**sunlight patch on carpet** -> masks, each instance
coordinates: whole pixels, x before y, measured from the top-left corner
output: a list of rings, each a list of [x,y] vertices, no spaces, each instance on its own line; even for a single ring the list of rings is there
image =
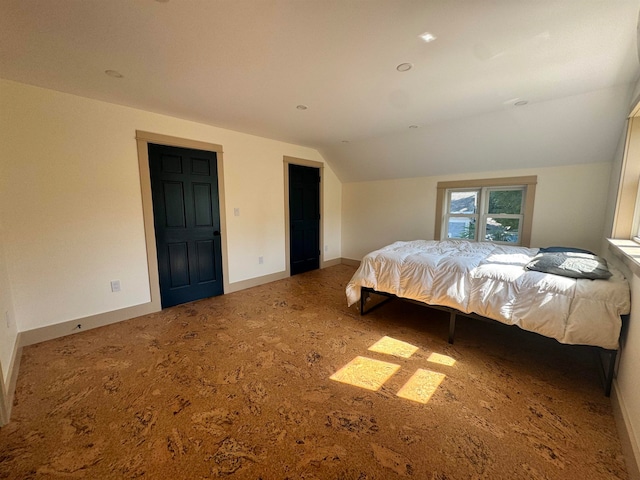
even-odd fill
[[[422,369],[418,369],[402,388],[398,391],[397,396],[406,399],[426,404],[437,389],[446,376],[444,374]]]
[[[400,365],[390,363],[359,356],[358,356],[331,376],[330,379],[340,382],[367,389],[367,390],[376,391],[400,368]]]
[[[434,352],[432,353],[431,353],[427,360],[430,362],[448,366],[452,366],[456,364],[456,360],[446,355],[440,354]]]
[[[370,351],[391,355],[404,358],[410,358],[418,349],[418,347],[403,341],[397,340],[388,336],[384,336],[368,349]]]

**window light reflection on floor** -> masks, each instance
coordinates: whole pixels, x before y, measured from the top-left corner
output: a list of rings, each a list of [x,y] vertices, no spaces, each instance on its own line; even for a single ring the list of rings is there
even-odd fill
[[[446,355],[440,354],[434,352],[429,355],[429,356],[427,360],[430,362],[448,366],[452,366],[456,364],[456,360]]]
[[[414,401],[419,403],[426,404],[437,389],[446,376],[444,374],[422,369],[418,369],[402,388],[398,391],[397,396],[406,399]]]
[[[418,349],[418,347],[402,341],[386,336],[384,336],[368,349],[368,350],[379,353],[387,354],[404,358],[410,358]]]
[[[331,376],[330,379],[340,382],[367,389],[368,390],[376,391],[401,367],[398,365],[364,357],[358,356]]]
[[[377,391],[402,367],[396,364],[373,359],[361,356],[357,356],[329,378],[332,380],[373,391]],[[418,369],[397,393],[398,397],[420,403],[427,404],[446,376],[444,374],[424,369]],[[385,336],[369,347],[369,351],[407,359],[411,357],[419,348],[409,343]],[[453,366],[457,361],[451,357],[443,354],[432,352],[426,360],[430,362],[446,366]]]

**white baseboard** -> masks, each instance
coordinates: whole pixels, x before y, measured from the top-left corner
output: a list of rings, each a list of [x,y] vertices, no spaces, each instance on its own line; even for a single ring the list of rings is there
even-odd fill
[[[342,259],[340,258],[336,258],[334,259],[323,261],[321,267],[322,269],[334,266],[339,265],[342,263]]]
[[[229,284],[224,293],[232,293],[246,289],[269,283],[289,277],[290,275],[289,270],[279,272],[236,282]],[[337,258],[322,262],[321,268],[326,268],[344,263],[342,258]]]
[[[81,331],[97,328],[151,313],[159,311],[161,307],[151,302],[81,318],[50,325],[20,332],[20,346],[22,347],[50,340],[77,333]]]
[[[0,387],[2,391],[0,395],[0,426],[1,426],[9,422],[10,417],[15,395],[15,391],[16,387],[22,350],[20,343],[20,334],[18,332],[8,367],[8,375],[6,381],[0,372]]]
[[[231,293],[261,285],[289,277],[288,271],[283,271],[276,273],[254,278],[236,282],[229,284],[227,289],[225,289],[225,294]]]
[[[355,260],[346,258],[342,258],[341,260],[341,264],[342,264],[355,267],[359,267],[361,262],[360,260]]]
[[[634,430],[629,418],[629,414],[623,398],[619,395],[617,381],[614,381],[612,390],[611,399],[614,417],[616,424],[629,476],[629,480],[640,480],[640,447],[639,440]]]

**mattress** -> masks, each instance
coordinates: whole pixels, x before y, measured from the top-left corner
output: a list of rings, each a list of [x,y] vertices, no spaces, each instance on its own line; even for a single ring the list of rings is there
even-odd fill
[[[606,280],[575,279],[557,275],[527,270],[525,266],[538,253],[538,249],[459,240],[431,241],[418,240],[397,242],[366,255],[346,288],[347,301],[350,307],[359,300],[361,286],[431,305],[450,307],[465,313],[472,313],[549,337],[565,344],[589,345],[617,350],[621,326],[621,316],[630,313],[630,292],[628,283],[622,273],[611,267],[612,277]]]

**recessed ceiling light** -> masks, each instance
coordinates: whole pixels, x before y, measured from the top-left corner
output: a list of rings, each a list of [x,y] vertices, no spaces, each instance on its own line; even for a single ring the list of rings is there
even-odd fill
[[[413,66],[411,63],[401,63],[395,68],[400,72],[405,72],[410,70]]]
[[[105,74],[114,78],[123,78],[124,76],[119,72],[115,70],[107,70],[106,69]]]
[[[418,125],[417,125],[413,124],[415,125],[410,125],[409,128],[412,129],[417,129],[418,127]]]
[[[515,106],[523,106],[528,104],[528,101],[524,100],[521,100],[514,103]]]
[[[307,110],[308,108],[307,106],[303,104],[300,104],[295,107],[299,110]]]
[[[421,39],[427,43],[434,41],[437,37],[429,32],[422,33],[424,34],[419,35]]]

